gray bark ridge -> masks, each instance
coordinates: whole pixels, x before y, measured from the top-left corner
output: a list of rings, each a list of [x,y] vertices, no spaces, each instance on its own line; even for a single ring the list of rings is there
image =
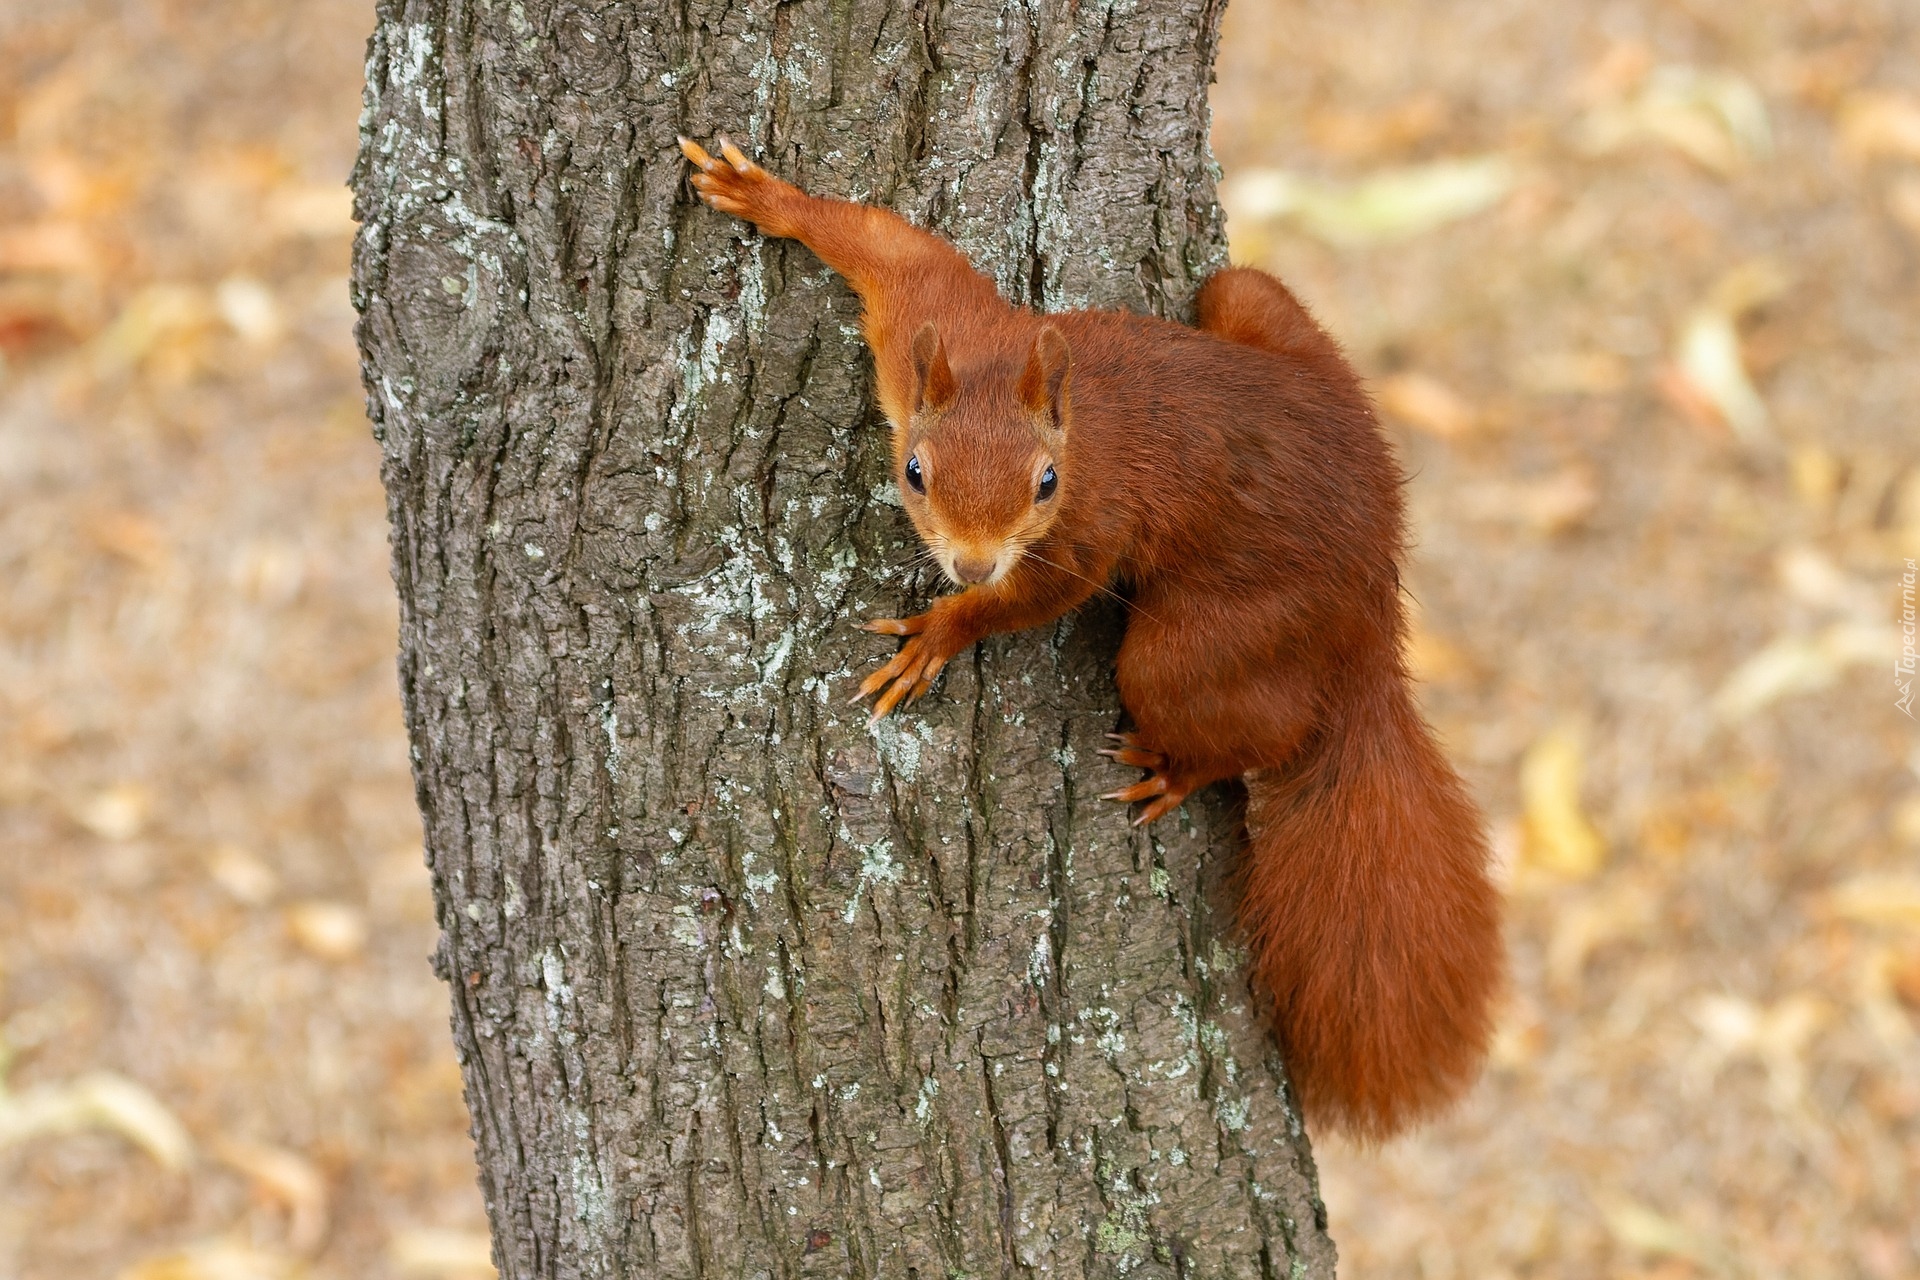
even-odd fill
[[[1224,253],[1204,111],[1221,0],[998,7],[975,3],[549,3],[544,0],[382,0],[369,50],[354,283],[371,417],[383,451],[401,615],[400,677],[442,933],[438,950],[503,1277],[1331,1276],[1333,1261],[1307,1141],[1241,971],[1217,888],[1237,826],[1224,803],[1201,802],[1143,835],[1095,794],[1133,778],[1093,755],[1120,715],[1110,671],[1122,614],[1110,603],[958,658],[930,698],[872,730],[846,696],[892,646],[851,623],[919,608],[933,592],[892,485],[850,292],[802,247],[766,241],[692,200],[673,137],[729,132],[771,168],[816,192],[884,203],[956,240],[1014,299],[1046,309],[1107,304],[1176,315]]]

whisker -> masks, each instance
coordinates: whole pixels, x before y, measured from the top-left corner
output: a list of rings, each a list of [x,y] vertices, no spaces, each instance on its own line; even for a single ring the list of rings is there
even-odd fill
[[[1156,623],[1160,621],[1157,617],[1141,608],[1136,603],[1093,578],[1056,561],[1030,546],[1023,550],[1023,556],[1028,555],[1057,570],[1092,586],[1096,592],[1124,605]]]

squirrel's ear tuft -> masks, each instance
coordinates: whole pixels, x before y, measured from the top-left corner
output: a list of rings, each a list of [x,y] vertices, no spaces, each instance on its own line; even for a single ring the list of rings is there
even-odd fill
[[[1055,430],[1064,430],[1071,358],[1067,342],[1061,331],[1053,324],[1045,324],[1039,330],[1019,384],[1020,400],[1029,410],[1037,414],[1047,414]]]
[[[916,333],[911,344],[911,355],[914,374],[914,411],[942,411],[951,405],[957,393],[957,388],[938,329],[934,322],[928,320]]]

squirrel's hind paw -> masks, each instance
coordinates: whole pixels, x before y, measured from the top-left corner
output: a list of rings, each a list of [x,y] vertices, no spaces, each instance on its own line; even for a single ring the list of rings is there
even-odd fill
[[[1126,803],[1146,802],[1132,824],[1143,827],[1179,807],[1192,789],[1173,780],[1167,756],[1163,753],[1143,746],[1133,734],[1109,734],[1108,738],[1121,745],[1113,749],[1103,749],[1098,753],[1122,765],[1150,770],[1148,777],[1128,787],[1104,794],[1099,798]]]

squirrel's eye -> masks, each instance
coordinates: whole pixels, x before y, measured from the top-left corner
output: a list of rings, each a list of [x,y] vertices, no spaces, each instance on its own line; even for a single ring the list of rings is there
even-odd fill
[[[1039,481],[1036,501],[1044,501],[1050,498],[1057,488],[1057,475],[1053,466],[1049,465],[1042,474]]]
[[[925,494],[925,484],[921,466],[916,455],[911,455],[905,466],[905,473],[908,484],[917,493]]]

